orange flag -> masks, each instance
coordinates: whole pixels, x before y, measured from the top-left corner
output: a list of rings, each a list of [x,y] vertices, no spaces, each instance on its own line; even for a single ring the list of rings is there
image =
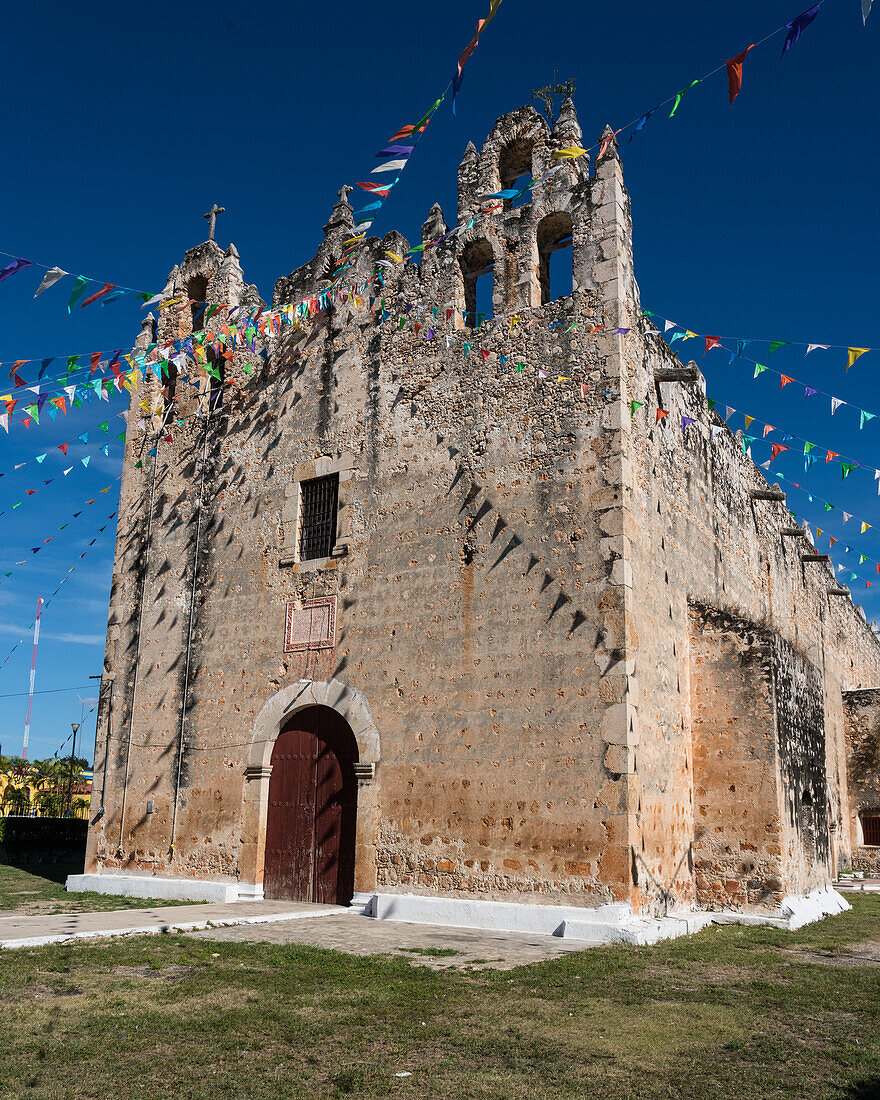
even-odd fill
[[[746,55],[750,49],[754,48],[754,43],[740,54],[726,62],[729,87],[729,100],[731,106],[742,87],[742,73],[743,63]]]
[[[662,419],[669,415],[669,411],[658,408],[656,412],[656,417],[655,424],[659,423]]]

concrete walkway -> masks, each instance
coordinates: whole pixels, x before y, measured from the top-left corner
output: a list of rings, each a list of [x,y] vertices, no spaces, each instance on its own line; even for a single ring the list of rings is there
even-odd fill
[[[16,916],[0,918],[0,948],[30,947],[96,937],[185,931],[233,925],[256,924],[335,915],[359,914],[361,909],[336,906],[264,900],[251,902],[217,903],[46,916]]]

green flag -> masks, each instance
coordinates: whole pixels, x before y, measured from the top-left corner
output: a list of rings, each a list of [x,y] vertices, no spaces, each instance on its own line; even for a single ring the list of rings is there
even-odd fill
[[[701,82],[699,78],[690,83],[690,85],[676,93],[674,103],[669,118],[672,118],[676,113],[685,95],[695,86]]]

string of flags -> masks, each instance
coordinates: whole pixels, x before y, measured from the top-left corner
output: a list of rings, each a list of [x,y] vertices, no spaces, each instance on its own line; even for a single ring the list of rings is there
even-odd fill
[[[79,554],[74,563],[66,572],[44,603],[42,609],[43,614],[66,582],[75,572],[79,564],[98,540],[99,536],[105,532],[107,525],[116,517],[116,511],[112,511],[108,516],[101,527],[99,527],[94,537],[83,552]],[[29,635],[35,625],[33,620],[23,635],[12,647],[2,663],[3,666],[9,661],[13,654]]]
[[[825,451],[825,465],[833,462],[839,464],[843,481],[855,470],[860,469],[870,473],[878,483],[878,494],[880,494],[880,470],[856,461],[847,461],[836,452],[783,430],[780,441],[772,438],[767,444],[771,453],[769,460],[761,464],[766,470],[782,454],[792,450],[792,445],[797,443],[802,445],[806,473],[812,468]],[[781,431],[776,426],[762,421],[729,405],[720,405],[714,398],[707,398],[709,408],[717,412],[728,426],[731,417],[737,413],[744,417],[744,427],[741,442],[744,455],[751,455],[751,448],[756,441],[762,443],[773,433]],[[696,422],[694,418],[681,416],[681,430],[683,434]],[[655,414],[655,424],[659,424],[669,415],[669,411],[658,407]],[[635,415],[646,403],[633,400],[630,404],[631,417]],[[762,436],[746,434],[755,423],[763,426]],[[712,443],[716,439],[722,428],[714,424],[710,429]]]
[[[26,466],[34,463],[38,465],[42,464],[54,450],[60,451],[63,456],[67,457],[69,448],[81,444],[88,444],[91,436],[97,431],[103,432],[106,437],[110,435],[110,423],[109,419],[98,424],[93,424],[75,438],[53,445],[44,453],[24,458],[13,466],[0,472],[0,478],[16,472]],[[127,423],[128,410],[115,414]],[[124,442],[125,431],[115,436]],[[107,454],[103,447],[100,447],[102,453]]]
[[[72,465],[64,469],[55,477],[42,480],[42,485],[36,488],[29,488],[25,490],[25,496],[7,509],[0,511],[0,517],[12,512],[20,507],[43,489],[61,477],[67,478],[74,471],[88,468],[95,452],[84,456]],[[110,443],[105,443],[98,449],[100,453],[109,456]],[[36,457],[33,461],[39,463],[46,460],[47,454]],[[14,472],[29,464],[24,462],[15,465]],[[116,437],[124,442],[126,432],[122,432]],[[4,472],[0,477],[6,476]]]
[[[117,349],[55,356],[39,359],[18,359],[11,363],[0,363],[0,373],[7,366],[10,393],[2,399],[7,400],[12,396],[28,390],[38,393],[59,383],[66,384],[72,381],[78,385],[82,382],[81,376],[88,372],[87,378],[91,379],[96,372],[104,373],[111,368],[115,375],[123,357],[123,349]],[[30,381],[21,376],[30,364],[39,362],[41,366],[36,378]],[[66,363],[63,373],[46,378],[46,372],[55,361]]]
[[[825,513],[832,511],[836,506],[777,471],[770,471],[773,476],[805,494],[811,503],[819,502],[823,504]],[[844,545],[835,553],[853,554],[858,555],[858,567],[869,562],[875,566],[875,576],[880,575],[880,562],[848,545]],[[849,581],[865,580],[867,588],[874,586],[877,582],[868,580],[861,574],[856,573],[851,565],[844,563],[838,563],[835,570],[839,574],[850,571]],[[816,529],[816,540],[824,536],[829,539],[829,552],[840,542],[839,538],[830,535],[828,531],[819,527],[814,522],[804,521]],[[864,534],[873,526],[855,515],[847,513],[841,509],[844,524],[853,519],[861,525],[860,534]],[[798,517],[792,513],[793,518],[798,522]]]
[[[113,483],[99,490],[93,498],[83,502],[78,511],[74,512],[50,537],[43,539],[38,546],[27,547],[32,557],[23,559],[14,563],[15,567],[20,567],[31,561],[46,545],[54,540],[58,532],[65,530],[71,521],[80,517],[85,509],[97,502],[98,496],[110,492],[113,487]],[[12,574],[13,570],[9,572],[2,572],[2,576],[8,579]],[[121,475],[116,480],[121,480]],[[0,584],[5,582],[0,580]]]
[[[742,90],[744,62],[751,51],[781,34],[785,35],[780,56],[780,61],[792,47],[797,44],[804,33],[817,17],[824,2],[820,1],[775,29],[737,54],[658,103],[621,128],[618,133],[630,130],[629,141],[641,132],[652,118],[671,104],[668,119],[675,117],[685,98],[691,91],[719,72],[724,71],[727,77],[728,102],[731,107]],[[863,23],[867,21],[873,0],[861,0]]]
[[[674,339],[686,339],[697,338],[705,341],[705,353],[716,347],[725,347],[723,341],[736,341],[736,357],[740,357],[745,348],[755,344],[768,344],[768,355],[785,346],[806,348],[805,357],[817,350],[843,350],[847,352],[846,371],[863,355],[876,350],[871,348],[787,340],[759,338],[744,338],[729,336],[713,336],[696,333],[675,322],[649,310],[643,310],[643,315],[654,320],[663,322],[663,333],[674,331]]]
[[[750,344],[769,343],[767,358],[775,351],[784,346],[805,346],[808,354],[818,349],[831,349],[833,345],[778,340],[762,341],[750,339],[736,339],[733,347],[728,346],[732,339],[699,334],[651,311],[642,311],[653,323],[662,322],[663,331],[656,327],[647,335],[661,335],[671,347],[679,340],[685,341],[695,338],[704,342],[704,356],[716,349],[729,353],[728,367],[741,361],[754,366],[754,378],[758,378],[767,371],[780,379],[780,390],[794,383],[804,387],[804,398],[823,397],[829,399],[832,416],[844,405],[859,414],[859,429],[880,415],[864,409],[819,388],[813,386],[792,375],[785,374],[768,365],[751,358],[745,353]],[[864,348],[848,348],[847,369],[865,353],[876,349]]]
[[[57,537],[57,533],[66,529],[72,520],[77,519],[84,513],[85,509],[96,503],[99,496],[104,493],[109,493],[113,483],[98,490],[97,495],[88,500],[84,500],[79,509],[70,515],[61,526],[56,528],[54,534],[42,540],[38,546],[26,548],[31,552],[31,558],[24,558],[14,563],[14,568],[17,569],[33,560],[40,551]],[[8,572],[0,572],[7,581],[14,571],[13,569]],[[121,474],[116,481],[122,481]],[[0,580],[0,585],[6,582]]]
[[[128,295],[145,302],[156,297],[154,293],[95,279],[79,274],[72,274],[57,265],[47,266],[36,261],[14,255],[0,250],[0,255],[12,261],[0,267],[0,283],[32,267],[42,270],[43,276],[34,293],[35,298],[67,278],[73,278],[67,309],[69,314],[76,308],[84,309],[98,301],[103,307],[117,301]]]
[[[487,16],[477,22],[475,34],[459,57],[452,77],[438,98],[416,123],[403,125],[387,140],[375,156],[382,161],[369,174],[380,178],[375,180],[357,181],[356,186],[367,193],[373,200],[355,214],[355,234],[343,243],[343,251],[331,278],[331,285],[336,287],[341,281],[345,271],[350,265],[394,186],[398,183],[418,143],[434,115],[444,101],[448,92],[452,88],[452,111],[455,115],[455,101],[462,84],[464,66],[476,49],[481,36],[495,16],[502,0],[491,0]]]

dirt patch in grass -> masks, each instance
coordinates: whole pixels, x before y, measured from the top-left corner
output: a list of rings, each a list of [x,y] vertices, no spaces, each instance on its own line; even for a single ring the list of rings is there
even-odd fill
[[[118,966],[113,968],[113,973],[125,977],[137,977],[152,980],[179,980],[191,972],[191,967],[174,965],[163,965],[158,962],[150,965],[132,966]]]

